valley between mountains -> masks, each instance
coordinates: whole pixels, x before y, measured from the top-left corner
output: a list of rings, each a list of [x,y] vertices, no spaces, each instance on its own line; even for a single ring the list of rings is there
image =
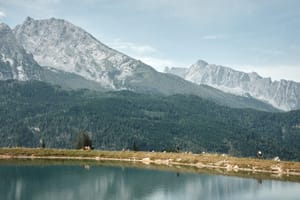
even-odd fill
[[[269,78],[264,78],[255,73],[244,73],[219,65],[213,65],[201,60],[188,68],[166,68],[165,73],[158,72],[150,66],[109,47],[84,30],[64,20],[55,18],[38,20],[27,17],[23,23],[12,29],[4,23],[0,25],[0,147],[12,146],[37,147],[41,138],[49,148],[73,148],[77,135],[83,132],[90,137],[95,149],[117,150],[137,148],[144,151],[175,151],[178,147],[181,151],[226,153],[236,156],[255,156],[258,150],[262,150],[267,158],[279,157],[286,160],[300,160],[300,83],[285,80],[273,81]]]

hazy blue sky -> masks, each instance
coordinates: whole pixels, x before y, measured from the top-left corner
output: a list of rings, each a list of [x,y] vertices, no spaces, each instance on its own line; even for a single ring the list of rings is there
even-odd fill
[[[28,15],[36,19],[55,17],[66,19],[74,24],[82,27],[104,43],[135,58],[139,59],[151,65],[161,71],[165,66],[174,67],[188,67],[199,59],[203,59],[210,63],[220,64],[244,71],[256,71],[264,76],[270,76],[274,79],[291,79],[300,81],[300,0],[0,0],[0,20],[6,23],[12,27],[23,22]]]

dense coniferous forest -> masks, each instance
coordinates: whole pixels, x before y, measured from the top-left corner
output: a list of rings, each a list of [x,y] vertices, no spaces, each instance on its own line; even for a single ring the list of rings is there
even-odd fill
[[[278,156],[282,159],[289,160],[300,160],[300,111],[294,111],[282,113],[271,113],[247,109],[234,109],[222,106],[195,96],[183,95],[176,95],[168,96],[139,94],[128,91],[110,92],[97,92],[86,90],[64,90],[59,87],[36,81],[21,82],[10,80],[0,82],[0,147],[6,147],[11,146],[38,147],[41,139],[45,142],[46,147],[61,148],[73,148],[78,134],[84,132],[89,136],[95,149],[117,150],[126,149],[137,149],[147,151],[176,151],[209,152],[226,153],[237,156],[247,156],[254,157],[257,151],[261,150],[267,158]]]

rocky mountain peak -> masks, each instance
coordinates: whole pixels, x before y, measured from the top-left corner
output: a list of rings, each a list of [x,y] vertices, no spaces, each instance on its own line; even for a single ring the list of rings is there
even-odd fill
[[[35,20],[29,16],[27,16],[25,20],[25,22],[30,22]]]
[[[13,52],[17,52],[20,51],[21,48],[20,45],[18,45],[15,37],[12,31],[9,26],[3,23],[1,23],[0,26],[0,48],[3,55],[10,56]]]
[[[13,32],[8,25],[2,23],[0,26],[0,80],[15,79],[23,81],[31,79],[39,79],[39,73],[36,69],[38,66],[34,60],[31,54],[28,54],[18,42]]]
[[[0,31],[1,35],[8,32],[12,32],[11,31],[10,27],[6,24],[4,23],[0,23]]]
[[[232,93],[237,95],[248,96],[250,95],[255,98],[263,101],[267,102],[275,107],[285,111],[297,109],[300,109],[300,83],[295,83],[297,82],[283,80],[279,81],[272,81],[271,78],[264,78],[255,72],[249,73],[240,72],[230,68],[219,65],[207,64],[205,61],[199,60],[189,68],[174,68],[168,69],[167,73],[172,73],[194,83],[208,85],[229,93]]]
[[[195,67],[196,66],[204,67],[208,65],[209,64],[205,61],[200,59],[201,60],[199,60],[195,63]]]
[[[94,81],[99,82],[109,88],[114,88],[115,86],[112,80],[113,77],[122,74],[122,77],[130,75],[130,71],[135,70],[130,68],[140,64],[135,60],[128,57],[123,54],[113,50],[100,42],[81,28],[76,26],[69,22],[60,19],[50,18],[52,19],[38,20],[28,19],[21,25],[15,28],[14,32],[18,40],[24,47],[28,51],[33,54],[35,60],[42,66],[50,66],[65,71],[77,74]],[[137,65],[128,65],[134,61]]]

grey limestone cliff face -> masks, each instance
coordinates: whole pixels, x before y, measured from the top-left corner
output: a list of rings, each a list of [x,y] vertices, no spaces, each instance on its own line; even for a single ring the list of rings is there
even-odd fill
[[[120,89],[123,85],[125,88],[125,82],[132,77],[133,73],[139,69],[136,68],[143,68],[143,71],[152,71],[152,68],[142,63],[106,46],[84,30],[64,20],[54,18],[42,20],[35,20],[28,17],[22,25],[17,26],[14,30],[14,32],[20,44],[22,44],[26,50],[33,54],[35,60],[42,66],[50,66],[57,69],[77,74],[86,78],[87,79],[95,81],[108,88],[113,89]]]
[[[188,68],[166,68],[165,72],[177,75],[189,81],[199,84],[205,84],[214,87],[223,91],[239,95],[245,96],[249,95],[257,99],[267,102],[275,107],[286,111],[300,109],[300,83],[292,81],[283,80],[277,81],[272,81],[271,78],[264,78],[260,76],[255,72],[251,73],[246,73],[234,70],[230,68],[219,65],[209,64],[204,61],[200,60]]]
[[[40,74],[38,65],[34,60],[31,54],[26,53],[26,52],[21,45],[19,45],[12,31],[8,25],[2,23],[0,26],[0,80],[15,79],[22,81],[25,81],[31,79],[40,79]]]
[[[17,40],[13,32],[8,25],[2,23],[0,26],[0,80],[7,80],[12,79],[22,81],[38,80],[61,86],[65,88],[75,89],[84,88],[99,90],[103,90],[98,83],[92,82],[94,81],[89,81],[78,75],[54,69],[50,67],[41,67],[34,59],[32,54],[27,52],[23,47]]]

